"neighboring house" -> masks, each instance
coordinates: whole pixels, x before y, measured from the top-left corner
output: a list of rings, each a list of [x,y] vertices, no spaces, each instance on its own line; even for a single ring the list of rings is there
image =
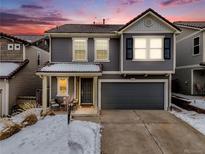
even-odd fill
[[[186,94],[191,95],[205,95],[205,21],[201,22],[193,21],[186,22],[180,21],[182,22],[175,22],[175,25],[179,27],[182,31],[182,33],[176,37],[177,41],[176,42],[176,48],[177,52],[176,61],[176,73],[173,78],[173,90],[174,92]]]
[[[24,40],[28,41],[29,42],[33,45],[38,47],[44,50],[49,51],[49,44],[48,44],[49,42],[48,37],[44,37],[43,35],[16,35],[16,37],[21,39]]]
[[[37,68],[41,66],[48,61],[49,57],[49,53],[39,48],[34,46],[30,43],[26,41],[10,35],[4,33],[0,33],[0,116],[9,114],[13,105],[16,103],[18,96],[35,96],[36,89],[41,89],[42,85],[41,86],[41,81],[38,76],[35,75]]]
[[[152,109],[169,110],[171,95],[171,76],[175,71],[175,35],[180,33],[180,29],[151,9],[149,9],[144,12],[124,25],[109,25],[103,24],[99,25],[93,24],[66,24],[47,31],[46,34],[49,38],[50,42],[50,63],[37,71],[37,75],[41,76],[43,83],[43,108],[45,112],[47,99],[51,100],[58,96],[74,96],[78,101],[79,110],[85,107],[94,108],[96,112],[105,109]],[[49,98],[47,98],[47,86],[49,77],[51,79],[49,83],[51,88]]]

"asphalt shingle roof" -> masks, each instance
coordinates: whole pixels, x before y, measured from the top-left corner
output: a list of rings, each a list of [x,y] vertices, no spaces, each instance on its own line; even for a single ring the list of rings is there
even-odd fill
[[[174,24],[180,26],[181,25],[182,26],[186,26],[196,28],[200,28],[201,29],[205,28],[205,21],[177,21],[179,22],[174,22]]]
[[[103,24],[105,25],[101,24],[67,24],[51,29],[45,32],[48,33],[113,33],[122,27],[124,25],[119,25]]]

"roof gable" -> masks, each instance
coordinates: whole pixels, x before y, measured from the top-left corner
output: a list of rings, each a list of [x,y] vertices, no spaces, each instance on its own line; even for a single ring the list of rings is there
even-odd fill
[[[133,30],[135,29],[135,31],[137,30],[141,31],[144,30],[146,32],[154,31],[155,32],[159,30],[164,31],[180,32],[181,30],[176,26],[163,17],[153,10],[152,9],[148,9],[136,17],[134,18],[118,30],[121,32],[123,32],[129,29]],[[147,22],[146,19],[151,19],[152,22],[149,25],[144,22]],[[133,26],[137,26],[138,27],[133,28],[135,27]]]
[[[196,29],[204,29],[205,27],[205,21],[178,21],[173,23],[175,24],[175,25],[180,27],[184,27]]]
[[[31,45],[31,43],[22,39],[16,37],[5,33],[0,32],[0,38],[3,38],[11,40],[17,42],[22,43],[26,45]]]

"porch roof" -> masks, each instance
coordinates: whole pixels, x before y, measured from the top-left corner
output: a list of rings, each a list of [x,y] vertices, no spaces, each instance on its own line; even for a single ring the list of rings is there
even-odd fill
[[[48,64],[41,68],[37,71],[37,74],[56,73],[101,73],[102,71],[101,66],[100,64],[90,63],[48,63]]]
[[[13,61],[0,61],[0,79],[9,79],[22,69],[24,66],[28,64],[29,60],[27,59],[21,62],[15,61],[17,62]]]

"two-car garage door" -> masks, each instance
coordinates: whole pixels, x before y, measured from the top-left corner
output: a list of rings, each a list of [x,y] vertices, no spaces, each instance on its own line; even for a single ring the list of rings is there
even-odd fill
[[[165,83],[163,82],[101,82],[101,93],[100,97],[101,105],[101,109],[164,109],[165,107],[165,87]]]

